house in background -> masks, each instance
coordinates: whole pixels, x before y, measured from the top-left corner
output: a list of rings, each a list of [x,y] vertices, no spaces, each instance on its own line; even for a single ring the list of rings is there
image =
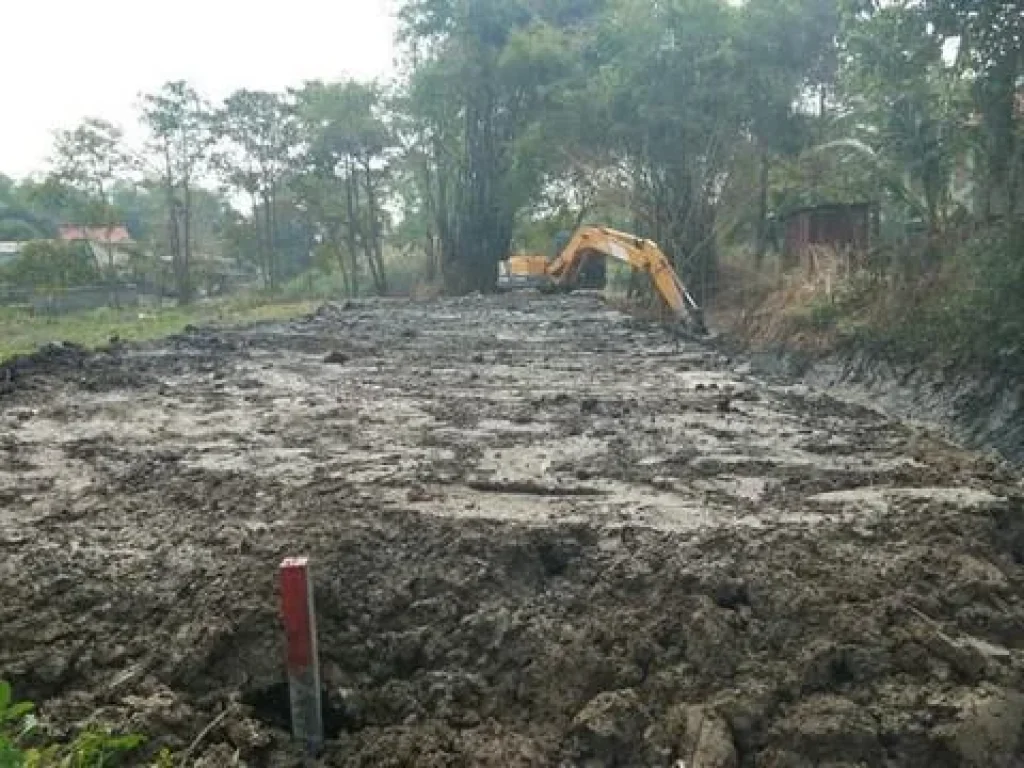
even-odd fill
[[[98,267],[105,270],[113,259],[114,268],[120,271],[127,271],[140,252],[139,245],[131,236],[126,226],[120,225],[109,227],[87,227],[72,225],[66,225],[59,228],[59,239],[64,242],[83,242],[87,244]]]

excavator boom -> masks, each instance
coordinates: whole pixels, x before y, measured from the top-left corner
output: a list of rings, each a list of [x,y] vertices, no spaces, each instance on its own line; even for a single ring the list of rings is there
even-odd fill
[[[572,285],[578,272],[589,254],[596,253],[618,260],[648,274],[656,291],[667,307],[681,320],[692,320],[702,333],[705,329],[700,309],[676,273],[668,259],[658,246],[652,241],[612,229],[601,227],[583,227],[577,231],[558,257],[547,266],[547,274],[555,284],[567,287]]]

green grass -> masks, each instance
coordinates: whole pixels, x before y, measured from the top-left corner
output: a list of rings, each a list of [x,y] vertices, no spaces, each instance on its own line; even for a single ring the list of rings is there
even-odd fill
[[[318,303],[307,299],[276,300],[265,296],[256,295],[201,303],[186,307],[161,308],[101,309],[55,317],[37,316],[26,310],[0,308],[0,361],[22,354],[30,353],[51,342],[72,342],[91,349],[105,345],[115,336],[124,341],[138,341],[159,338],[181,332],[187,326],[229,326],[294,318],[312,311]]]

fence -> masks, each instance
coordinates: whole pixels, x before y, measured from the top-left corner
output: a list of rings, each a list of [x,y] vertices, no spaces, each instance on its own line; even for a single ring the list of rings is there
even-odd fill
[[[67,314],[112,306],[114,302],[114,294],[110,286],[105,284],[70,288],[53,294],[45,294],[22,289],[0,286],[0,306],[21,307],[39,314]],[[139,290],[138,286],[131,284],[116,286],[116,302],[118,306],[125,307],[137,306],[149,299],[157,300],[155,296],[149,296]]]

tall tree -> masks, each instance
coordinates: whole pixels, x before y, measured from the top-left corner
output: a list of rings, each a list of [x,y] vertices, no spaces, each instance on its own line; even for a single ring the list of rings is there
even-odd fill
[[[212,113],[208,104],[186,81],[170,81],[157,92],[143,96],[142,118],[150,133],[150,148],[155,158],[153,172],[165,196],[166,204],[168,249],[172,257],[179,301],[187,302],[192,299],[194,291],[191,275],[193,244],[193,195],[198,177],[208,165],[214,137],[211,128]]]
[[[411,69],[404,100],[416,125],[406,143],[415,150],[424,202],[434,210],[432,236],[437,238],[446,285],[451,291],[494,290],[498,262],[509,251],[517,214],[540,188],[544,175],[531,131],[564,74],[558,63],[564,49],[551,42],[560,40],[559,25],[574,24],[601,5],[594,2],[541,2],[490,0],[410,0],[400,13]]]
[[[98,118],[88,118],[73,130],[60,131],[57,135],[54,150],[54,176],[57,181],[77,189],[86,195],[90,204],[89,223],[106,228],[107,274],[113,303],[117,303],[117,277],[112,236],[117,222],[117,213],[111,197],[115,183],[128,175],[132,167],[132,159],[123,146],[122,130],[110,123]]]
[[[755,230],[755,254],[759,265],[768,245],[769,182],[773,160],[779,156],[793,156],[808,146],[811,140],[808,122],[797,105],[815,95],[821,124],[826,122],[826,95],[834,86],[836,65],[834,40],[838,30],[838,9],[832,0],[752,0],[741,7],[738,52],[741,61],[740,74],[746,87],[743,97],[747,128],[757,160],[757,214]]]
[[[965,129],[970,110],[962,83],[943,58],[943,36],[937,31],[925,8],[914,0],[900,0],[877,7],[846,9],[843,20],[843,39],[840,47],[842,95],[848,111],[840,124],[848,134],[874,150],[864,158],[875,164],[886,189],[896,205],[904,208],[908,216],[925,224],[937,246],[953,209],[952,178],[957,161],[967,150]]]
[[[334,254],[349,292],[353,294],[359,291],[361,263],[365,263],[375,290],[383,294],[387,289],[387,278],[383,260],[386,189],[382,186],[389,170],[388,157],[391,141],[390,132],[381,115],[384,103],[377,85],[345,81],[336,83],[310,82],[294,93],[302,151],[297,157],[297,170],[293,186],[314,217],[324,244]]]
[[[276,248],[275,203],[297,148],[297,136],[292,106],[281,94],[243,89],[235,92],[226,99],[217,116],[218,133],[225,145],[220,164],[226,179],[231,185],[247,194],[253,202],[254,216],[258,207],[262,217],[261,238],[263,271],[266,285],[272,291],[277,289],[280,277]]]
[[[988,3],[972,0],[925,0],[929,20],[936,30],[958,43],[958,62],[973,75],[973,93],[981,123],[981,180],[983,213],[987,217],[999,213],[1011,225],[1012,251],[1024,251],[1024,102],[1024,13],[1016,0],[994,0]]]

